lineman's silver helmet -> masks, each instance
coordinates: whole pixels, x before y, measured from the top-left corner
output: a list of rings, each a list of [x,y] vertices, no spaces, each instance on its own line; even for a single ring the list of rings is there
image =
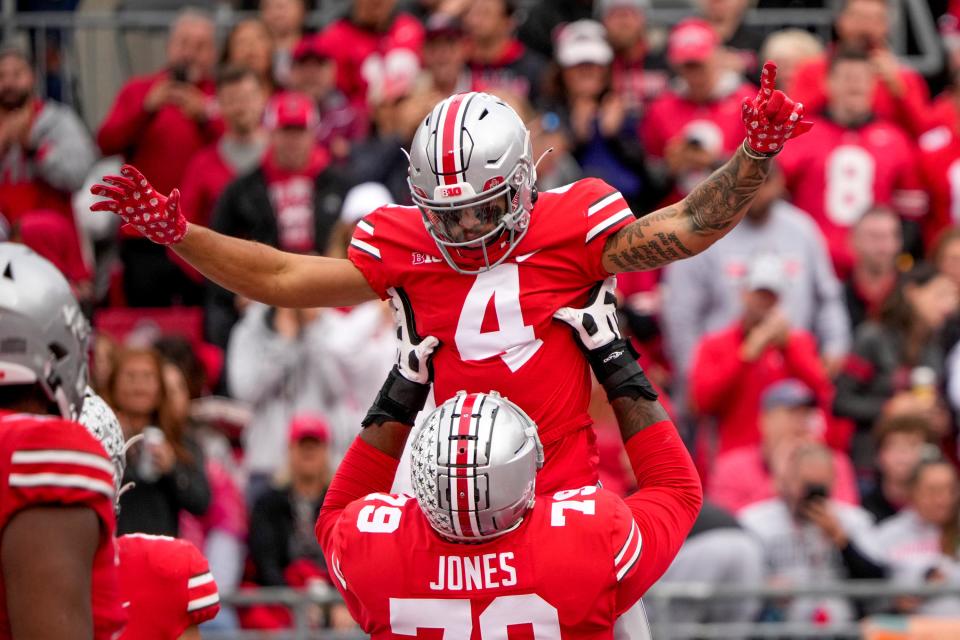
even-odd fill
[[[420,209],[427,229],[448,264],[459,273],[474,274],[491,269],[505,260],[513,251],[527,231],[535,197],[536,170],[533,162],[529,131],[515,111],[500,99],[485,93],[470,92],[454,95],[438,103],[417,130],[410,149],[409,184],[413,200]]]
[[[438,407],[428,416],[412,447],[412,483],[419,505],[433,528],[443,537],[462,542],[479,542],[499,536],[515,528],[534,501],[536,472],[543,465],[543,452],[535,423],[516,405],[492,391],[486,394],[461,392]]]
[[[49,399],[58,406],[62,417],[75,420],[80,412],[87,383],[86,357],[89,328],[67,281],[54,265],[25,246],[12,243],[0,243],[0,385],[16,385],[39,384]]]

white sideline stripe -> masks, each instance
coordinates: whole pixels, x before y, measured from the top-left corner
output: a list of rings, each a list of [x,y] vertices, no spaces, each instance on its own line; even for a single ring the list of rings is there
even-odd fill
[[[593,215],[602,209],[611,204],[615,201],[622,198],[621,193],[617,191],[607,196],[595,204],[589,207],[587,213],[588,217]]]
[[[633,215],[629,207],[628,207],[609,217],[592,228],[586,235],[586,242],[590,241],[605,230],[622,220]]]
[[[215,604],[219,602],[219,593],[215,593],[210,595],[189,601],[187,611],[190,612]]]
[[[188,589],[194,588],[208,584],[214,581],[214,578],[211,573],[207,572],[193,577],[188,580]]]
[[[379,250],[375,247],[366,242],[363,241],[356,238],[351,239],[351,245],[357,248],[365,251],[379,258],[381,257]]]
[[[615,559],[615,565],[618,565],[629,548],[632,541],[633,541],[634,537],[637,532],[637,526],[634,521],[632,524],[631,530],[626,541],[621,549]]]
[[[634,565],[639,557],[642,546],[642,540],[638,539],[633,556],[630,559],[627,564],[620,569],[617,574],[617,581],[620,581],[630,570]]]
[[[370,235],[374,235],[374,227],[364,220],[361,219],[357,224],[357,227]]]
[[[84,489],[100,493],[112,499],[114,492],[113,485],[104,481],[93,479],[86,476],[66,474],[48,473],[37,473],[33,474],[9,474],[9,486],[28,487],[42,487],[46,486]]]
[[[70,450],[23,450],[13,453],[10,461],[14,464],[34,464],[45,463],[66,464],[90,467],[112,475],[114,471],[112,463],[101,456],[95,454]]]

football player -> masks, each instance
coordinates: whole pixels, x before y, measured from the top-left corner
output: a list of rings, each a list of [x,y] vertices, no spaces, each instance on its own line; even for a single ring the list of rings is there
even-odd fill
[[[41,638],[48,640],[86,638],[115,639],[126,617],[121,606],[116,562],[114,466],[101,444],[77,422],[86,386],[87,324],[66,280],[54,266],[22,245],[4,243],[0,245],[0,477],[0,638]]]
[[[249,298],[280,307],[347,306],[377,297],[405,296],[416,312],[420,334],[437,336],[445,345],[436,355],[435,396],[448,399],[460,388],[474,393],[489,390],[491,380],[539,425],[547,462],[538,486],[545,491],[596,483],[596,443],[587,412],[590,389],[589,371],[568,331],[552,322],[553,313],[561,307],[582,304],[592,284],[614,272],[651,269],[704,250],[738,223],[767,175],[770,161],[787,139],[807,131],[802,107],[774,88],[776,65],[766,64],[758,97],[742,104],[747,138],[728,162],[680,202],[637,220],[618,191],[592,177],[538,194],[529,132],[515,112],[502,101],[484,93],[457,94],[440,102],[419,126],[410,150],[409,184],[416,207],[385,206],[359,221],[347,260],[290,254],[187,223],[175,189],[168,197],[158,193],[134,167],[127,166],[91,190],[107,199],[93,205],[93,210],[112,211],[149,239],[167,245],[214,282]]]
[[[649,383],[617,329],[613,278],[592,292],[586,309],[561,308],[556,317],[571,325],[614,409],[639,490],[625,500],[593,484],[543,495],[535,489],[544,455],[536,425],[520,407],[496,393],[459,393],[432,412],[413,440],[411,477],[415,496],[387,494],[415,416],[429,393],[430,357],[437,344],[435,337],[417,340],[408,314],[400,314],[401,357],[364,421],[365,426],[337,470],[318,518],[317,535],[339,590],[356,620],[375,639],[417,635],[420,629],[442,630],[445,637],[479,640],[506,637],[510,626],[527,626],[535,638],[612,638],[617,617],[632,607],[668,567],[693,524],[703,499],[697,473],[675,428],[658,402],[649,398]]]
[[[127,534],[118,539],[120,566],[120,586],[125,602],[129,603],[129,622],[120,640],[198,640],[201,636],[198,625],[215,617],[219,611],[219,596],[217,586],[206,559],[191,542],[170,537],[139,534]]]
[[[198,625],[215,617],[219,611],[219,593],[207,561],[197,548],[189,542],[165,536],[130,534],[117,539],[119,566],[119,592],[129,620],[119,640],[194,640],[201,637]],[[113,475],[118,498],[125,467],[125,453],[128,445],[124,440],[122,428],[113,410],[92,389],[87,388],[79,421],[103,446],[113,462]],[[119,499],[114,507],[119,511]]]

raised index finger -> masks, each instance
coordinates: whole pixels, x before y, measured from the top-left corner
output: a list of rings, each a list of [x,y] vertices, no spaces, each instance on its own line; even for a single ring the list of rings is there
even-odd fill
[[[769,99],[776,87],[777,64],[772,61],[767,61],[764,65],[761,73],[760,84],[761,85],[760,96],[762,101]]]

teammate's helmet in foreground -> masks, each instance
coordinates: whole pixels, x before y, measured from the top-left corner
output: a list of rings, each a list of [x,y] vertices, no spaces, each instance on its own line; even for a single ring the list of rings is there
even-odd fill
[[[480,542],[506,533],[518,524],[527,510],[534,504],[536,471],[543,465],[543,451],[534,422],[516,405],[494,392],[468,394],[461,392],[435,409],[427,418],[412,447],[412,483],[419,504],[432,527],[443,537],[462,542]]]
[[[126,442],[122,428],[116,415],[106,402],[88,386],[85,391],[82,408],[77,421],[92,435],[100,442],[113,463],[113,470],[115,495],[118,508],[126,462]]]
[[[529,131],[515,111],[500,99],[485,93],[470,92],[452,96],[437,104],[417,130],[410,149],[409,184],[413,200],[421,210],[426,227],[448,264],[459,273],[474,274],[491,269],[507,258],[527,231],[534,199],[536,175],[532,155]],[[479,237],[470,237],[463,232],[468,226],[484,230]]]
[[[87,383],[86,357],[89,328],[67,281],[54,265],[25,246],[12,243],[0,243],[0,385],[16,385],[39,384],[49,399],[58,406],[61,416],[68,419],[76,419],[80,412]]]

